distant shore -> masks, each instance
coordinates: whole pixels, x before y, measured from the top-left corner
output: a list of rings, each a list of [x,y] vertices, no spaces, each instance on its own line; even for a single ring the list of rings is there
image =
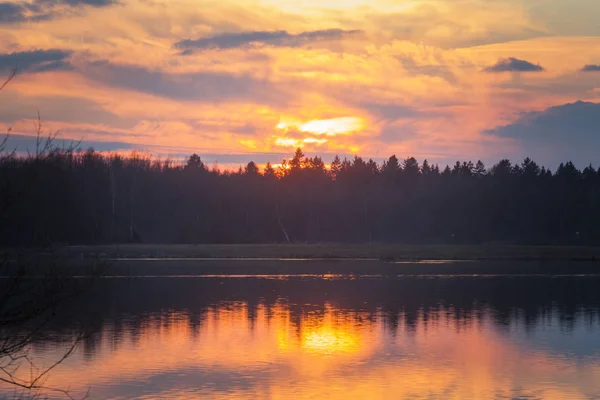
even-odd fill
[[[385,261],[459,260],[484,261],[575,261],[600,262],[600,247],[550,246],[484,245],[406,245],[384,244],[259,244],[219,245],[205,244],[189,245],[135,244],[80,246],[68,246],[59,248],[58,253],[69,257],[86,258],[92,257],[125,258],[193,258],[220,259],[224,258],[271,259],[373,259]]]
[[[51,249],[47,252],[49,264],[64,266],[70,275],[84,275],[100,266],[104,277],[139,277],[240,276],[319,276],[362,277],[377,276],[390,277],[423,275],[444,276],[472,276],[481,275],[492,276],[535,275],[556,276],[563,275],[600,276],[600,247],[516,246],[487,245],[483,246],[442,245],[344,244],[238,245],[172,245],[128,244],[124,245],[67,246]]]

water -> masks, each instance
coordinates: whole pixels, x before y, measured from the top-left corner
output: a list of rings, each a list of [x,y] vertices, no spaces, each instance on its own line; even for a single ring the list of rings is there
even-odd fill
[[[94,290],[73,304],[45,329],[46,337],[33,346],[32,356],[48,364],[64,352],[77,326],[82,323],[91,332],[66,361],[50,373],[45,385],[70,389],[72,396],[84,395],[89,388],[91,399],[511,399],[600,399],[600,277],[492,277],[463,277],[457,276],[347,279],[338,275],[303,277],[204,277],[109,279],[99,281]],[[0,398],[13,392],[0,390]],[[62,398],[49,392],[49,398]]]

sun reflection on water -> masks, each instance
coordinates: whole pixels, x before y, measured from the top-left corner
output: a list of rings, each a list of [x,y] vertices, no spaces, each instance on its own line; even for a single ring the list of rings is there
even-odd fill
[[[360,345],[357,337],[341,329],[332,327],[322,327],[303,336],[302,347],[310,351],[327,354],[344,353],[354,353],[359,349]]]
[[[600,370],[596,364],[574,366],[568,357],[547,354],[539,348],[535,351],[508,340],[506,334],[500,334],[484,320],[459,320],[446,310],[438,310],[427,318],[421,313],[414,326],[409,326],[400,312],[398,325],[386,325],[383,314],[341,309],[329,303],[296,305],[281,301],[268,305],[235,301],[208,308],[200,318],[186,312],[172,311],[151,315],[136,327],[130,322],[120,326],[106,325],[101,333],[100,339],[90,343],[50,377],[52,385],[83,389],[92,385],[93,398],[128,398],[133,387],[146,387],[155,392],[146,398],[293,398],[298,399],[319,398],[342,399],[353,398],[376,399],[399,398],[466,399],[489,398],[507,392],[507,387],[526,384],[528,393],[542,394],[545,399],[578,399],[596,388],[599,392]],[[562,380],[561,386],[547,386],[552,380]]]

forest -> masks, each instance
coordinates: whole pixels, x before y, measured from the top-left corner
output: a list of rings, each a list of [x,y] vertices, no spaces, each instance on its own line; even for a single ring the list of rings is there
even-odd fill
[[[356,156],[351,159],[336,158],[327,166],[320,157],[306,157],[301,149],[275,169],[270,163],[263,168],[252,162],[236,171],[223,171],[207,167],[197,154],[192,155],[184,162],[153,159],[135,152],[128,156],[104,154],[90,150],[48,148],[26,156],[4,151],[0,157],[0,246],[129,243],[313,243],[334,242],[347,243],[482,244],[486,243],[546,245],[600,245],[600,171],[590,166],[580,171],[570,162],[563,163],[553,172],[528,159],[516,165],[505,159],[488,168],[481,162],[460,162],[443,168],[411,157],[401,160],[393,155],[381,164]]]

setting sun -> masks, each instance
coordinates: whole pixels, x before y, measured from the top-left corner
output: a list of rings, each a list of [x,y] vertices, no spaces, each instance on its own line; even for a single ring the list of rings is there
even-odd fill
[[[336,118],[320,120],[312,120],[304,123],[300,123],[296,121],[283,121],[278,124],[277,128],[285,130],[288,129],[296,129],[301,132],[313,133],[319,135],[334,136],[340,134],[346,134],[352,132],[363,130],[365,123],[363,119],[355,117],[339,117],[341,118]]]

